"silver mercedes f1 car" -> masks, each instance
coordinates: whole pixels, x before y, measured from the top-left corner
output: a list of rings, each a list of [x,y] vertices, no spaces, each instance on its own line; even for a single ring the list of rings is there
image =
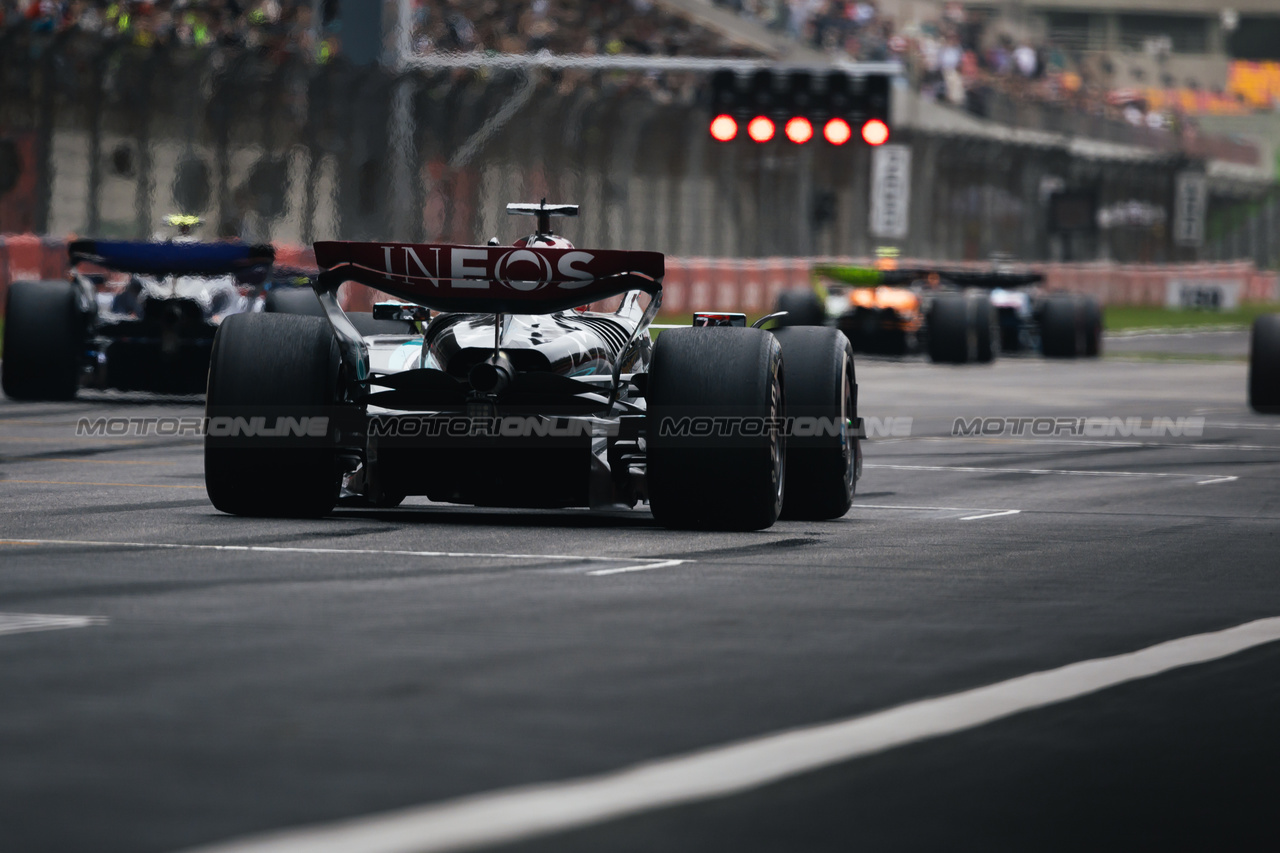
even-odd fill
[[[653,252],[578,249],[551,230],[552,217],[577,215],[577,206],[508,205],[509,213],[537,216],[537,232],[507,247],[323,241],[314,245],[321,272],[313,283],[325,317],[259,313],[230,316],[217,332],[208,379],[205,478],[210,500],[222,512],[254,516],[319,516],[341,503],[393,507],[409,495],[472,505],[515,507],[617,507],[646,502],[663,526],[708,529],[762,529],[781,517],[832,520],[849,511],[861,468],[855,368],[848,340],[833,327],[749,328],[741,314],[697,313],[692,327],[665,328],[651,341],[651,324],[661,304],[664,258]],[[339,287],[350,280],[403,300],[376,304],[373,319],[402,323],[399,333],[362,334],[336,300]],[[586,310],[616,297],[615,310]]]

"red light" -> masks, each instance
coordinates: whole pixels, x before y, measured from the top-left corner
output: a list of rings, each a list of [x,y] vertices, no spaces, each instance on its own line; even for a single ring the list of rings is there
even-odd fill
[[[735,138],[738,132],[738,125],[735,119],[728,115],[722,114],[713,119],[710,126],[710,132],[713,138],[721,142],[728,142]]]
[[[797,144],[802,144],[808,142],[813,136],[813,128],[810,122],[806,118],[800,117],[793,117],[786,124],[784,130],[785,134],[790,141]]]
[[[775,125],[773,121],[766,117],[762,116],[757,116],[748,123],[747,130],[748,136],[754,141],[758,143],[763,143],[772,139],[775,133]]]
[[[838,118],[831,118],[825,125],[823,131],[824,138],[830,143],[837,146],[845,144],[852,136],[852,131],[850,126],[844,119]]]
[[[878,119],[871,119],[864,124],[861,131],[862,137],[867,143],[873,146],[877,146],[886,142],[889,137],[889,129],[885,123]]]

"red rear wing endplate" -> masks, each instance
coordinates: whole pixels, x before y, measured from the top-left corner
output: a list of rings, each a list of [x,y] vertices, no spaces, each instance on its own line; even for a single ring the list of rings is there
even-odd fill
[[[664,255],[656,252],[549,248],[323,241],[314,244],[317,263],[323,270],[316,289],[332,290],[348,279],[432,309],[447,312],[463,312],[545,314],[572,308],[638,289],[653,295],[660,291],[664,270]]]

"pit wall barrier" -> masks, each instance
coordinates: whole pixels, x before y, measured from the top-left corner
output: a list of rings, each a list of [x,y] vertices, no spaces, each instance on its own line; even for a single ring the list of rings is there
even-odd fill
[[[667,257],[662,310],[663,314],[688,314],[696,310],[737,311],[749,314],[768,313],[782,290],[813,287],[815,266],[872,266],[871,259],[848,257],[779,257],[748,259]],[[1166,305],[1171,283],[1220,283],[1233,289],[1242,302],[1280,302],[1280,278],[1275,271],[1258,271],[1250,261],[1155,265],[1126,265],[1106,262],[1023,264],[1017,269],[1043,272],[1047,289],[1086,293],[1096,297],[1105,305]],[[68,275],[67,241],[25,234],[0,236],[0,312],[5,304],[8,286],[11,281],[63,279]],[[348,284],[339,293],[345,309],[367,311],[384,295],[363,286]],[[315,270],[314,251],[309,247],[277,244],[277,265]],[[938,262],[916,259],[900,259],[900,268],[929,267]],[[989,262],[946,262],[945,266],[989,270]],[[617,299],[593,306],[605,310],[616,306]]]

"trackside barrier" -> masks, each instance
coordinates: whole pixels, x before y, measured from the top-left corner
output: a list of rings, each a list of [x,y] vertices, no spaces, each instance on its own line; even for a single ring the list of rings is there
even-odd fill
[[[662,309],[664,314],[688,314],[695,310],[739,311],[753,315],[771,311],[781,290],[811,288],[816,265],[873,266],[873,259],[850,257],[776,257],[745,259],[694,257],[667,257]],[[1275,271],[1258,271],[1250,261],[1149,265],[1129,265],[1104,262],[1029,264],[1017,267],[1044,273],[1046,289],[1086,293],[1096,297],[1104,304],[1165,305],[1171,281],[1214,282],[1238,286],[1241,302],[1280,301],[1280,278]],[[65,240],[23,234],[0,236],[0,312],[11,281],[63,279],[69,273]],[[364,286],[344,285],[338,295],[345,309],[368,312],[376,301],[390,297]],[[277,244],[277,265],[316,270],[314,251],[309,247]],[[939,262],[904,257],[897,262],[901,268],[928,267]],[[947,262],[947,266],[978,270],[990,269],[989,262]],[[613,310],[619,302],[616,298],[593,306],[596,310]]]

